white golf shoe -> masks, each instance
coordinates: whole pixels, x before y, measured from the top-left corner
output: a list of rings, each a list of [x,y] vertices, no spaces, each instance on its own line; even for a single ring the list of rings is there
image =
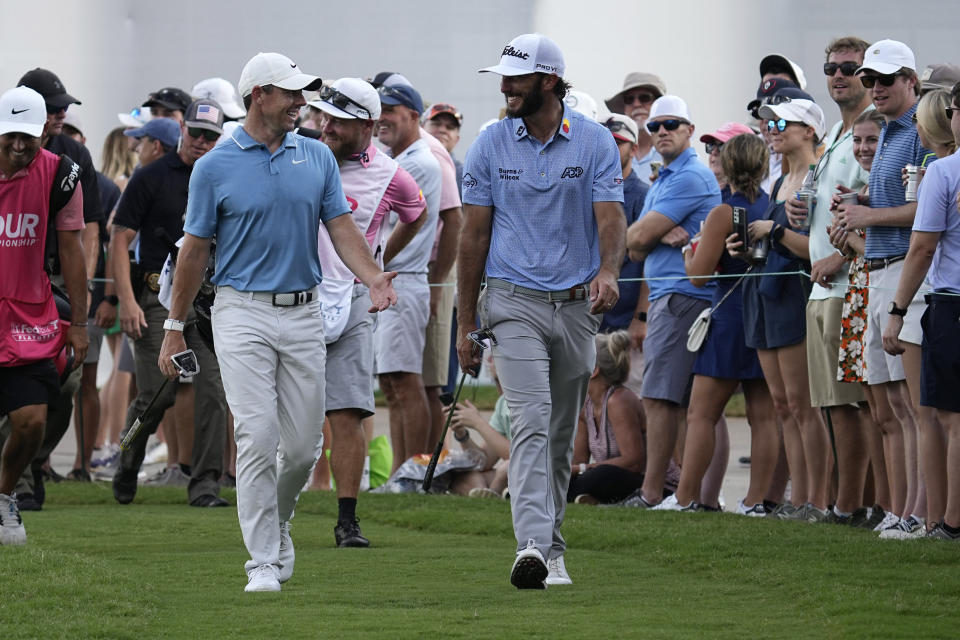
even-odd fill
[[[27,538],[20,514],[15,495],[0,494],[0,545],[22,545],[26,544]]]
[[[559,585],[573,585],[572,581],[565,568],[564,557],[561,555],[547,561],[548,573],[545,583],[550,586]]]
[[[295,561],[294,547],[290,533],[291,525],[290,521],[280,522],[279,577],[279,583],[285,583],[292,577]]]
[[[260,565],[249,571],[248,576],[248,583],[244,590],[246,592],[279,592],[281,588],[279,580],[279,570],[275,565],[269,564]]]

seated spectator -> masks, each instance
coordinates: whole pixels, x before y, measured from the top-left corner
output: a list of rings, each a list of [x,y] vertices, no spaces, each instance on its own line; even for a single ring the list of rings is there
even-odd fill
[[[635,393],[622,385],[629,377],[631,337],[627,331],[596,335],[597,358],[595,368],[588,383],[587,394],[575,437],[572,473],[567,495],[568,501],[593,504],[619,502],[642,486],[644,465],[644,433],[645,427],[641,400]]]

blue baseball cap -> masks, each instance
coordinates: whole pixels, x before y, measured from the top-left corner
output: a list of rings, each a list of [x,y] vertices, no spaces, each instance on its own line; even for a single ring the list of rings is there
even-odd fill
[[[181,128],[178,122],[170,118],[154,118],[149,121],[139,128],[124,130],[124,135],[138,140],[145,136],[158,140],[166,147],[176,147],[179,141],[180,137]]]
[[[424,110],[423,102],[419,92],[410,85],[402,84],[398,84],[388,85],[384,84],[379,87],[378,92],[382,104],[387,105],[401,105],[416,111],[418,115],[422,114]]]

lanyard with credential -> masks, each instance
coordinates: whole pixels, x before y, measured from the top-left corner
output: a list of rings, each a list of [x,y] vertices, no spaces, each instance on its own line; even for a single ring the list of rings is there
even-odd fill
[[[834,141],[834,142],[824,154],[819,159],[815,170],[814,177],[815,180],[819,180],[819,178],[825,168],[825,163],[834,150],[849,137],[852,136],[852,125],[851,128],[844,134]]]

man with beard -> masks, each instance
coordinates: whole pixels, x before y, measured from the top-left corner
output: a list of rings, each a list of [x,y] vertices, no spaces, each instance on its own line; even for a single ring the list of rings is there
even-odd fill
[[[852,128],[854,120],[866,110],[873,109],[869,94],[854,74],[861,64],[869,43],[853,36],[833,40],[826,49],[827,58],[824,67],[829,93],[840,109],[842,118],[824,138],[826,149],[817,166],[817,196],[813,211],[808,212],[800,200],[792,197],[785,202],[788,216],[797,227],[809,216],[809,247],[813,285],[806,311],[808,372],[811,402],[827,414],[833,433],[837,459],[838,487],[837,500],[827,521],[848,524],[853,522],[853,512],[861,508],[870,449],[867,445],[868,413],[857,408],[866,399],[859,384],[837,381],[836,372],[841,333],[841,319],[848,278],[848,261],[830,243],[828,229],[832,221],[831,202],[838,185],[858,191],[870,177],[853,158]],[[828,465],[828,443],[823,433],[823,449],[806,455],[808,465]],[[827,473],[811,474],[818,482],[827,479]],[[856,521],[864,523],[866,510],[862,510]]]
[[[632,171],[645,185],[650,186],[651,166],[653,162],[662,163],[663,159],[654,147],[652,137],[645,127],[653,102],[667,91],[664,82],[655,74],[644,72],[631,72],[625,77],[623,87],[619,93],[604,101],[612,113],[622,114],[634,120],[638,129],[637,141],[632,162]]]
[[[332,432],[331,465],[338,495],[338,519],[334,530],[337,547],[368,547],[370,543],[362,534],[355,513],[366,452],[366,441],[361,424],[362,418],[374,415],[373,362],[373,316],[368,313],[368,291],[337,255],[328,232],[321,225],[319,235],[319,253],[323,277],[319,292],[324,308],[324,336],[327,343],[326,380],[326,414]],[[343,78],[321,88],[319,99],[308,104],[322,112],[320,123],[322,138],[336,158],[345,195],[350,204],[353,221],[364,235],[379,263],[388,262],[412,240],[427,218],[426,204],[414,179],[392,159],[372,145],[372,132],[381,113],[380,96],[368,82],[354,78]],[[388,241],[384,236],[383,220],[392,210],[399,218]]]
[[[433,450],[430,434],[430,412],[422,378],[426,332],[430,314],[429,262],[438,228],[442,183],[441,169],[425,137],[421,136],[419,119],[423,109],[422,98],[415,88],[404,82],[390,85],[384,84],[378,89],[382,106],[378,132],[378,139],[388,147],[393,158],[416,179],[427,205],[427,218],[413,240],[395,255],[384,260],[385,268],[399,273],[394,283],[400,297],[398,304],[383,313],[374,334],[376,371],[389,408],[391,441],[393,449],[393,471],[411,456]]]
[[[73,349],[76,364],[83,361],[88,347],[84,257],[81,240],[82,220],[82,193],[76,188],[75,172],[63,179],[57,174],[62,159],[41,148],[41,137],[48,121],[43,96],[31,89],[21,86],[0,96],[0,204],[4,213],[0,227],[0,344],[0,414],[8,417],[12,432],[3,447],[0,465],[0,545],[23,545],[27,541],[14,492],[15,485],[42,443],[48,404],[59,392],[59,379],[54,360],[65,342]],[[48,226],[55,228],[64,278],[71,301],[71,326],[64,332],[44,267]],[[63,196],[59,211],[51,210],[54,195]],[[55,214],[57,222],[50,224],[47,219]]]
[[[566,106],[563,99],[571,86],[562,79],[565,67],[562,53],[556,43],[541,34],[524,34],[513,39],[503,50],[499,65],[480,70],[499,74],[507,117],[483,130],[466,157],[463,177],[465,224],[459,247],[458,290],[458,351],[461,367],[468,372],[480,364],[481,355],[474,351],[467,334],[477,328],[478,305],[483,326],[492,330],[499,343],[492,352],[510,411],[512,432],[509,469],[512,516],[517,545],[510,580],[517,589],[542,589],[548,584],[572,584],[564,563],[565,544],[561,531],[571,470],[573,438],[589,377],[595,366],[595,337],[602,317],[618,300],[617,280],[623,259],[625,222],[619,152],[608,129]],[[483,301],[477,303],[483,272],[487,275]]]
[[[642,398],[647,417],[647,445],[645,477],[642,488],[627,500],[630,506],[648,508],[661,502],[666,475],[688,402],[696,353],[691,353],[686,346],[687,331],[700,312],[709,305],[713,294],[713,283],[697,288],[687,280],[680,247],[686,242],[682,238],[697,234],[708,212],[722,201],[717,180],[707,166],[700,162],[690,144],[694,126],[685,101],[674,95],[665,95],[654,102],[646,128],[653,134],[654,143],[664,160],[664,166],[647,195],[640,219],[629,227],[626,240],[631,260],[645,259],[644,275],[649,278],[649,307],[644,352],[645,366],[643,375]]]
[[[142,419],[140,435],[120,454],[120,462],[112,481],[114,498],[122,505],[132,502],[137,492],[137,477],[145,456],[147,436],[155,431],[166,410],[175,404],[176,384],[167,384],[161,396],[155,397],[165,378],[155,365],[165,335],[164,324],[168,311],[159,300],[160,274],[171,244],[182,237],[189,183],[195,163],[212,149],[222,132],[223,114],[217,102],[199,99],[186,108],[185,121],[181,126],[182,142],[179,147],[134,173],[117,206],[109,252],[119,300],[121,329],[134,341],[137,395],[128,409],[126,420],[127,430],[140,415]],[[193,314],[182,329],[200,364],[199,373],[194,379],[196,397],[194,428],[180,432],[182,440],[192,435],[192,442],[183,442],[184,447],[192,445],[190,465],[168,466],[156,484],[188,487],[188,500],[192,507],[220,507],[229,504],[218,496],[226,428],[226,403],[216,357],[202,339]],[[140,235],[139,254],[140,274],[131,275],[128,248],[138,231]]]

